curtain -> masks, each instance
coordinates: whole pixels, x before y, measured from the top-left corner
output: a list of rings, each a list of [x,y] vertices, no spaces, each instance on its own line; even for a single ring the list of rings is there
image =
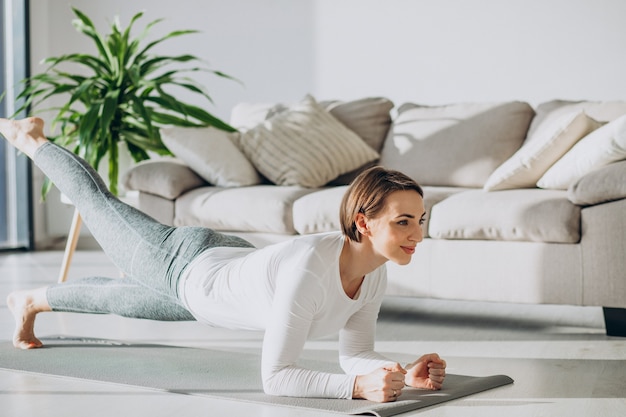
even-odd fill
[[[32,216],[32,204],[31,167],[28,158],[20,154],[3,140],[0,143],[0,250],[13,249],[33,249]],[[0,0],[0,95],[5,94],[0,104],[0,117],[8,117],[12,116],[16,107],[15,97],[19,93],[21,80],[28,76],[28,35],[27,28],[28,0]]]

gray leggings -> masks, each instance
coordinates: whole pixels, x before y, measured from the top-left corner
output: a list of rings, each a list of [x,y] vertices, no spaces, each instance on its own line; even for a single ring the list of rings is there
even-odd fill
[[[219,233],[210,229],[199,227],[172,227],[164,225],[113,196],[93,168],[82,159],[71,152],[52,143],[46,143],[35,152],[34,160],[37,165],[56,186],[64,194],[73,202],[91,233],[114,264],[129,278],[119,279],[96,277],[73,280],[49,287],[47,294],[48,302],[53,311],[96,313],[110,313],[128,317],[162,320],[194,320],[193,316],[182,306],[178,296],[178,280],[188,264],[199,254],[211,247],[254,247],[250,243],[240,238]]]

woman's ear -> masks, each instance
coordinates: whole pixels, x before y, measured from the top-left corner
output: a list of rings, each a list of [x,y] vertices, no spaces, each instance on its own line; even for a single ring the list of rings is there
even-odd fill
[[[366,216],[362,213],[357,213],[355,221],[355,224],[357,229],[361,235],[365,235],[369,234],[368,220]]]

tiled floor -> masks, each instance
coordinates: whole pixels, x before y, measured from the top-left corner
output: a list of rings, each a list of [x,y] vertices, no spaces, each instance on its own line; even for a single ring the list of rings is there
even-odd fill
[[[401,360],[435,350],[447,359],[450,373],[476,375],[507,374],[515,380],[515,384],[405,415],[436,416],[525,416],[593,416],[614,417],[626,415],[626,339],[605,337],[601,309],[557,306],[530,306],[417,300],[394,298],[385,301],[379,322],[378,349]],[[170,393],[111,384],[0,370],[0,415],[4,417],[22,416],[138,416],[312,416],[337,415]],[[196,323],[160,323],[106,316],[48,313],[39,318],[36,329],[39,335],[69,335],[203,347],[222,346],[260,347],[262,334],[253,332],[238,332],[207,328]],[[5,302],[6,296],[12,290],[49,284],[56,280],[62,257],[62,252],[0,253],[0,340],[10,339],[14,324]],[[69,278],[92,275],[116,276],[116,270],[99,251],[79,251],[74,259]],[[330,338],[310,342],[307,346],[309,354],[323,354],[336,348],[336,339]]]

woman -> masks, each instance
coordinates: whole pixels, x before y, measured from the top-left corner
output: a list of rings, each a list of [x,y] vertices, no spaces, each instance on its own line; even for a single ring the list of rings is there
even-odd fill
[[[404,367],[374,352],[375,325],[386,284],[386,261],[406,265],[423,237],[421,228],[425,214],[421,187],[405,175],[378,167],[366,171],[355,180],[344,197],[340,212],[342,232],[312,235],[258,249],[242,239],[221,234],[206,228],[165,226],[115,198],[88,164],[72,153],[45,139],[42,119],[30,118],[19,121],[0,119],[0,132],[16,147],[31,158],[75,205],[95,238],[112,261],[131,279],[114,279],[94,277],[8,295],[8,306],[17,320],[13,341],[17,348],[28,349],[43,346],[33,333],[37,313],[51,311],[66,311],[90,313],[111,313],[131,317],[161,320],[197,320],[212,325],[232,328],[265,330],[262,357],[262,377],[265,392],[272,395],[335,398],[362,398],[380,402],[395,401],[405,386],[436,390],[441,388],[445,375],[446,363],[436,354],[425,355]],[[338,331],[340,363],[346,374],[333,374],[300,368],[296,363],[307,338],[324,336]]]

